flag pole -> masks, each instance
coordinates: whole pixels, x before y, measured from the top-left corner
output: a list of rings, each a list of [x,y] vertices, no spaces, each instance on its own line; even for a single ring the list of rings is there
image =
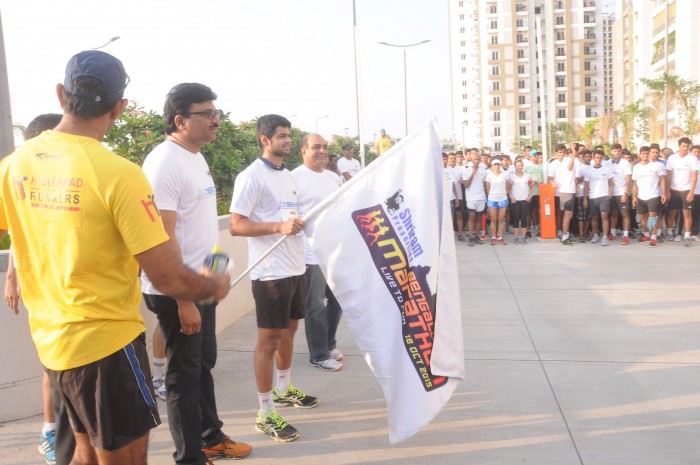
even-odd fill
[[[252,264],[238,276],[235,280],[231,282],[230,288],[233,288],[235,286],[243,279],[258,265],[275,249],[288,237],[288,235],[284,235],[264,253]]]

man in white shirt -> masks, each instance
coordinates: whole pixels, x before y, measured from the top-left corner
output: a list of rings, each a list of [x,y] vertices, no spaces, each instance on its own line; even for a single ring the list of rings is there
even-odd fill
[[[346,144],[342,146],[343,157],[340,158],[337,163],[338,171],[344,182],[348,181],[360,172],[361,168],[360,162],[353,158],[354,154],[354,149],[352,144]]]
[[[632,176],[633,184],[633,191],[632,202],[640,215],[643,233],[637,242],[649,242],[649,246],[656,247],[656,238],[658,215],[662,204],[666,201],[666,186],[665,169],[660,163],[649,160],[650,148],[646,146],[642,146],[639,151],[640,162],[634,167]]]
[[[623,234],[621,244],[625,245],[629,244],[629,231],[631,226],[630,209],[630,204],[628,195],[631,185],[632,167],[629,161],[622,157],[622,146],[619,144],[613,144],[611,148],[612,157],[609,164],[613,174],[613,191],[610,240],[615,240],[617,224],[618,224],[618,212],[622,216]]]
[[[679,151],[668,158],[666,165],[666,170],[668,178],[667,197],[670,199],[669,204],[669,212],[667,220],[667,226],[674,225],[678,210],[682,211],[684,226],[684,242],[686,247],[691,247],[692,213],[692,207],[694,200],[694,194],[697,182],[698,164],[698,158],[689,153],[689,149],[691,141],[688,137],[684,137],[678,140]]]
[[[219,234],[215,185],[206,161],[199,151],[202,146],[215,140],[220,121],[219,114],[213,102],[217,95],[208,87],[194,82],[176,85],[167,95],[164,110],[167,138],[145,158],[143,170],[152,186],[163,223],[173,249],[180,253],[184,263],[192,269],[199,269],[208,253],[217,245]],[[203,304],[172,298],[161,293],[152,283],[147,274],[142,273],[141,278],[144,301],[149,309],[156,314],[165,339],[166,352],[169,360],[166,376],[166,399],[170,428],[175,447],[173,457],[176,464],[198,464],[217,458],[241,459],[253,449],[247,444],[233,441],[221,431],[223,424],[218,416],[215,398],[214,380],[211,372],[215,365],[217,356],[216,335],[216,303]]]
[[[464,199],[466,206],[467,217],[468,245],[471,246],[483,244],[479,236],[479,230],[481,222],[481,218],[486,209],[486,197],[484,181],[487,173],[485,167],[480,164],[480,155],[477,149],[471,149],[471,159],[464,168],[460,183],[465,187]]]
[[[571,150],[566,158],[564,156],[566,153],[566,145],[560,144],[557,148],[557,159],[550,166],[548,173],[549,182],[554,185],[555,193],[559,200],[559,208],[557,209],[561,211],[561,243],[564,245],[573,245],[569,234],[570,224],[574,214],[575,199],[576,193],[576,173],[579,162],[575,151]]]
[[[611,170],[607,164],[603,164],[603,155],[602,151],[596,150],[593,158],[594,164],[586,169],[584,173],[584,205],[590,209],[591,219],[591,228],[594,233],[591,239],[591,243],[595,243],[599,241],[598,228],[598,216],[600,215],[602,222],[602,236],[601,245],[608,246],[608,237],[610,205],[613,191],[613,183]]]
[[[326,371],[337,371],[342,369],[343,354],[336,348],[336,332],[342,313],[342,309],[329,288],[317,260],[304,236],[306,267],[305,275],[307,288],[305,328],[309,353],[309,364]],[[324,168],[328,160],[328,145],[324,138],[317,134],[308,134],[301,139],[301,152],[303,159],[303,164],[292,171],[297,187],[298,214],[302,217],[334,192],[340,185],[340,178]],[[327,303],[323,302],[327,297]]]
[[[284,117],[272,114],[259,117],[256,136],[262,155],[236,177],[232,199],[230,232],[233,236],[248,236],[249,266],[254,263],[283,236],[289,236],[250,272],[258,329],[258,336],[254,357],[254,366],[260,409],[257,416],[256,430],[282,442],[293,441],[299,437],[299,432],[285,421],[275,407],[291,405],[302,408],[312,408],[318,405],[318,399],[305,394],[291,384],[291,368],[294,338],[300,319],[304,318],[306,311],[306,294],[304,246],[300,233],[304,225],[297,212],[297,187],[293,177],[282,163],[291,150],[291,123]],[[276,384],[273,390],[273,375],[276,360],[277,364]]]

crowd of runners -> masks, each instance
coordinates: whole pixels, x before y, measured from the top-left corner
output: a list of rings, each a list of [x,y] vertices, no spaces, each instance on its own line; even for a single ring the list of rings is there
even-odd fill
[[[540,237],[540,185],[547,182],[554,189],[556,228],[556,235],[563,245],[588,242],[606,246],[619,238],[619,244],[627,245],[633,240],[655,248],[661,242],[682,242],[687,248],[700,239],[700,186],[697,182],[700,152],[700,145],[693,145],[689,137],[678,139],[678,151],[662,147],[655,143],[643,146],[635,153],[617,144],[611,145],[608,153],[602,145],[591,149],[580,143],[560,144],[545,164],[542,153],[528,146],[518,155],[485,153],[475,147],[461,152],[443,153],[445,179],[450,185],[454,227],[458,240],[472,246],[488,243],[506,245],[505,232],[513,234],[512,244],[525,245],[531,237]]]

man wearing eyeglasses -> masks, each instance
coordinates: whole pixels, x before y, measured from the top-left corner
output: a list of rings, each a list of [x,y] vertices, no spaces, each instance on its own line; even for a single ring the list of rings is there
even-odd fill
[[[306,268],[305,277],[307,286],[305,327],[307,342],[310,351],[309,360],[310,365],[326,371],[338,371],[342,369],[343,354],[336,348],[336,332],[342,313],[342,308],[328,286],[319,264],[311,249],[306,237],[304,237]],[[303,216],[328,197],[339,187],[341,182],[338,176],[324,169],[328,161],[328,145],[324,138],[317,134],[310,134],[303,137],[300,145],[304,164],[291,171],[297,185],[298,213]]]
[[[218,224],[216,204],[216,189],[206,161],[199,151],[202,146],[215,140],[221,118],[213,102],[217,96],[208,86],[195,83],[184,83],[174,87],[167,95],[164,110],[167,138],[145,158],[143,169],[152,185],[162,218],[172,249],[180,253],[185,264],[194,269],[200,269],[206,256],[218,242]],[[249,454],[252,448],[247,444],[233,441],[221,431],[223,424],[218,417],[212,373],[217,357],[215,326],[216,303],[205,304],[169,297],[154,286],[146,272],[141,278],[145,304],[156,315],[164,335],[169,362],[166,374],[166,399],[170,430],[175,444],[174,461],[178,464],[204,464],[218,458],[240,459]]]

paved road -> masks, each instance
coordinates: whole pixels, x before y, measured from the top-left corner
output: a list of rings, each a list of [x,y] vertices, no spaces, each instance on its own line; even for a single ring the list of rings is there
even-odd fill
[[[252,374],[252,349],[255,339],[255,319],[250,312],[219,337],[219,358],[216,371],[218,403],[227,434],[254,445],[254,451],[245,464],[429,464],[490,465],[700,465],[700,243],[689,249],[673,242],[654,249],[636,243],[628,246],[581,244],[566,248],[554,241],[521,245],[468,247],[458,242],[467,378],[435,421],[414,437],[395,447],[388,444],[386,409],[379,387],[360,355],[345,324],[340,325],[340,347],[346,356],[344,371],[328,374],[305,364],[308,352],[302,333],[297,339],[293,378],[297,386],[322,399],[318,409],[285,411],[286,418],[303,433],[295,443],[279,444],[253,431],[257,397]],[[39,416],[0,425],[0,464],[40,464],[35,445],[42,420]],[[154,430],[149,457],[151,464],[170,464],[171,442],[166,425]]]

